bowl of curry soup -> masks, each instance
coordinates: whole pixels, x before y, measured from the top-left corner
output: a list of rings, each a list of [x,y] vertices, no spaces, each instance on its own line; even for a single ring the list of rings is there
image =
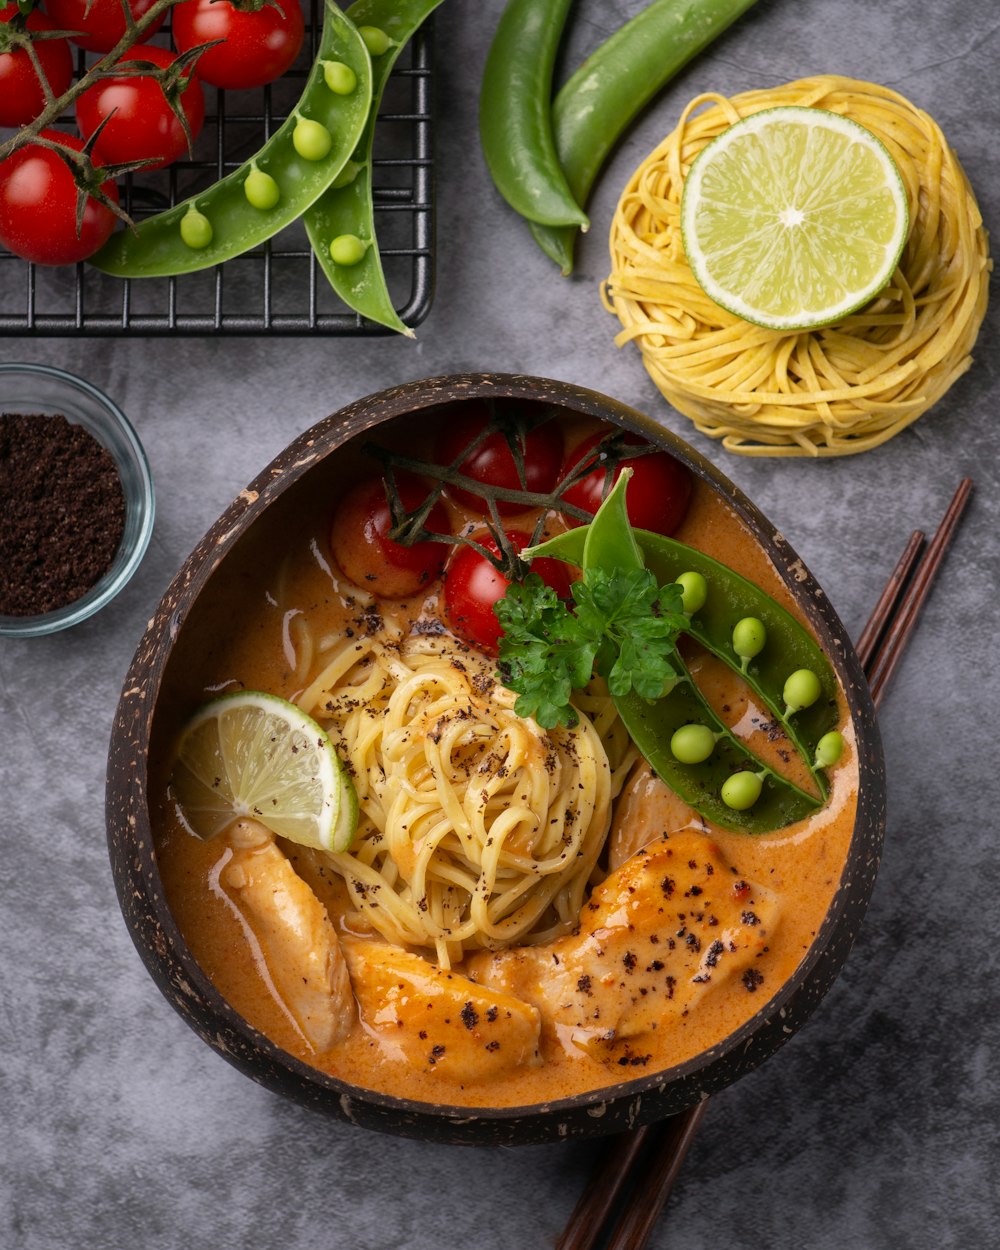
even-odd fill
[[[444,1142],[499,1145],[610,1133],[665,1117],[718,1091],[771,1055],[809,1016],[841,969],[869,901],[885,828],[881,744],[866,681],[841,621],[790,545],[722,474],[673,434],[613,399],[566,383],[515,375],[469,374],[408,383],[350,404],[301,435],[242,492],[198,545],[169,587],[131,663],[117,712],[109,760],[106,825],[118,900],[138,951],[159,988],[205,1042],[255,1080],[310,1107],[368,1128]]]

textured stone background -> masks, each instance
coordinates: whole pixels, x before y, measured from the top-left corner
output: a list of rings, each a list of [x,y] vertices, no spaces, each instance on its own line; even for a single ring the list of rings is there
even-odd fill
[[[157,525],[147,560],[125,594],[97,618],[52,639],[0,644],[0,1246],[44,1250],[60,1247],[321,1247],[502,1250],[552,1245],[600,1148],[598,1142],[482,1152],[397,1140],[326,1122],[253,1085],[202,1044],[154,989],[131,946],[114,898],[104,842],[102,796],[106,745],[121,679],[152,608],[191,546],[242,486],[302,429],[347,401],[397,381],[462,369],[517,370],[569,379],[643,408],[686,437],[689,425],[660,401],[633,351],[617,351],[596,291],[607,270],[604,237],[618,187],[691,96],[706,88],[734,92],[828,70],[885,82],[938,118],[969,172],[988,224],[1000,213],[997,7],[990,1],[763,0],[706,55],[688,68],[633,131],[602,181],[576,277],[562,281],[489,186],[476,140],[475,93],[488,39],[501,6],[449,1],[437,21],[438,278],[435,305],[416,341],[4,341],[0,359],[53,362],[86,376],[123,406],[146,443],[158,489]],[[885,858],[869,915],[846,970],[809,1025],[772,1060],[714,1101],[652,1244],[696,1250],[980,1250],[997,1244],[996,906],[1000,891],[996,834],[1000,801],[993,721],[1000,699],[997,661],[998,489],[995,308],[982,334],[974,368],[932,415],[884,448],[860,457],[822,463],[744,461],[695,436],[697,446],[743,487],[789,537],[856,635],[911,528],[933,529],[962,474],[976,478],[977,495],[883,712],[890,813]],[[639,4],[583,0],[568,57],[572,64]]]

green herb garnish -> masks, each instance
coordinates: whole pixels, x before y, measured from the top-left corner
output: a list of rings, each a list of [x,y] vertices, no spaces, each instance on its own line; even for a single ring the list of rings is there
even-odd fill
[[[682,590],[676,583],[661,587],[647,568],[610,571],[591,566],[572,587],[573,606],[566,603],[534,573],[511,587],[495,607],[503,630],[500,642],[499,675],[504,684],[518,695],[514,710],[523,717],[533,717],[542,728],[576,724],[578,716],[571,703],[572,692],[588,685],[595,673],[606,679],[611,694],[617,698],[633,691],[646,700],[664,696],[680,673],[673,661],[677,636],[688,621],[682,610]]]

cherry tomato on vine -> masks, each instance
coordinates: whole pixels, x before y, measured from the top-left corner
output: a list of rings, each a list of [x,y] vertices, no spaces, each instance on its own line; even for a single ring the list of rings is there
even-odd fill
[[[99,81],[82,94],[76,105],[77,125],[86,140],[108,118],[94,146],[94,158],[103,164],[115,164],[149,159],[148,169],[160,168],[187,154],[188,145],[183,126],[168,102],[162,85],[156,78],[128,72],[128,64],[146,62],[165,70],[178,59],[174,54],[156,45],[129,49],[120,58],[121,75]],[[197,79],[189,72],[179,98],[193,141],[202,129],[205,113],[204,91]]]
[[[688,469],[668,453],[658,451],[623,461],[614,476],[616,481],[621,467],[629,466],[634,471],[628,485],[626,500],[628,517],[633,526],[666,535],[672,534],[683,520],[689,504],[692,490],[692,479]],[[587,474],[565,492],[562,498],[592,514],[597,511],[602,501],[606,474],[604,467],[599,467]],[[572,451],[567,459],[565,473],[581,462],[597,445],[605,435],[595,433]],[[625,433],[626,444],[643,445],[646,441],[633,433]],[[580,522],[567,518],[573,526]]]
[[[46,100],[43,88],[27,49],[10,44],[11,31],[6,28],[19,13],[18,5],[10,4],[0,9],[0,126],[20,127],[33,121],[43,110]],[[69,86],[73,75],[73,59],[67,40],[61,39],[34,39],[33,49],[53,95],[57,97],[63,94]],[[57,29],[56,25],[41,13],[33,11],[25,20],[28,32],[43,32]]]
[[[92,52],[106,52],[114,48],[126,31],[126,23],[121,0],[44,0],[45,9],[57,29],[80,33],[71,35],[72,42]],[[142,17],[156,0],[129,0],[129,7],[134,19]],[[165,18],[165,14],[158,18],[142,36],[140,42],[150,38],[161,26]]]
[[[216,40],[225,40],[198,58],[196,73],[204,82],[226,89],[242,89],[262,86],[282,76],[293,64],[303,43],[304,23],[300,0],[186,0],[172,9],[172,31],[175,45],[180,52]]]
[[[337,565],[352,582],[388,598],[404,598],[417,593],[440,575],[448,553],[448,545],[429,540],[406,546],[386,537],[393,522],[382,478],[372,478],[358,484],[343,497],[335,513],[331,529],[330,546]],[[414,474],[398,471],[394,477],[403,508],[411,512],[427,498],[428,487]],[[424,526],[430,532],[451,533],[448,514],[443,504],[438,502],[432,507]]]
[[[511,446],[501,432],[492,433],[460,462],[459,471],[466,476],[489,486],[526,490],[537,493],[549,493],[557,483],[563,454],[562,436],[555,421],[548,421],[529,429],[521,445],[525,481],[522,487]],[[489,411],[480,404],[449,420],[436,440],[435,457],[439,463],[451,465],[485,428],[490,419]],[[487,510],[484,497],[463,488],[453,487],[449,491],[467,507],[483,511]],[[499,513],[508,515],[526,510],[522,504],[510,501],[498,501]]]
[[[505,595],[510,583],[487,558],[470,546],[460,546],[447,566],[444,585],[446,617],[453,632],[466,641],[490,653],[496,653],[502,631],[493,605]],[[559,559],[539,558],[531,561],[531,571],[538,574],[562,599],[570,596],[571,568]],[[518,551],[530,545],[530,535],[519,531],[507,531],[507,535]],[[488,551],[498,555],[499,547],[491,536],[476,539]]]
[[[88,197],[79,234],[77,230],[77,186],[72,171],[59,153],[35,143],[19,149],[0,164],[0,243],[22,258],[43,265],[67,264],[86,259],[104,243],[114,229],[115,217],[111,210],[92,197]],[[42,130],[42,137],[53,139],[80,150],[84,144],[74,136],[51,130]],[[118,195],[114,181],[102,182],[102,190],[117,203]]]

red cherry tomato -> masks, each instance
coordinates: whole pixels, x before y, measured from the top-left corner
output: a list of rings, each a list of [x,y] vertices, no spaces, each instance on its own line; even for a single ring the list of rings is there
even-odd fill
[[[466,641],[490,653],[496,653],[502,631],[494,610],[494,604],[505,595],[510,583],[487,558],[470,546],[460,546],[447,567],[444,586],[446,616],[453,632]],[[571,574],[569,566],[557,559],[540,558],[532,561],[531,569],[563,599],[570,596]],[[517,531],[506,531],[515,548],[519,551],[530,544],[530,535]],[[498,555],[499,549],[494,539],[488,536],[476,539],[488,551]]]
[[[175,45],[180,52],[216,40],[225,40],[199,56],[195,72],[203,81],[222,88],[237,89],[259,87],[282,76],[293,64],[303,43],[304,23],[300,0],[279,0],[280,7],[266,3],[261,7],[237,8],[227,0],[186,0],[172,9],[172,32]]]
[[[448,551],[447,544],[426,540],[406,546],[386,537],[393,522],[382,478],[362,481],[344,496],[336,511],[331,530],[331,549],[338,567],[353,582],[387,598],[405,598],[418,592],[441,574]],[[428,487],[415,475],[397,472],[395,483],[405,510],[415,509],[427,497]],[[424,527],[432,532],[450,533],[448,510],[438,501],[430,511]]]
[[[499,432],[492,434],[460,462],[459,471],[478,482],[508,489],[524,489],[537,493],[549,493],[557,483],[563,454],[562,436],[555,421],[548,421],[530,429],[521,446],[525,479],[522,487],[513,454],[505,437]],[[435,454],[439,463],[451,465],[484,429],[491,417],[484,406],[477,405],[470,413],[468,408],[445,426],[437,438]],[[484,497],[462,488],[451,488],[451,493],[467,507],[484,511]],[[498,502],[500,514],[508,515],[524,511],[524,506],[515,502]]]
[[[615,474],[616,481],[621,467],[627,466],[633,469],[626,496],[628,518],[633,526],[666,535],[673,534],[686,514],[692,490],[692,478],[686,467],[666,452],[655,452],[624,461]],[[602,466],[587,474],[564,493],[564,500],[593,515],[601,504],[606,473]],[[598,433],[588,438],[569,455],[565,470],[566,474],[589,454],[605,435]],[[646,442],[638,435],[626,432],[625,439],[627,444],[642,445]],[[569,524],[581,523],[568,517]]]
[[[86,140],[108,118],[93,148],[94,158],[105,165],[149,159],[148,169],[161,168],[188,153],[188,143],[182,124],[168,103],[161,84],[156,78],[128,72],[128,63],[151,63],[159,68],[169,68],[178,58],[168,50],[155,46],[128,49],[120,59],[121,75],[99,81],[82,94],[76,105],[77,125]],[[205,100],[201,84],[189,72],[180,100],[193,140],[201,133],[205,115]]]
[[[33,121],[42,111],[46,102],[44,91],[27,50],[21,47],[0,52],[0,126],[20,127]],[[43,73],[54,96],[61,96],[69,87],[73,74],[73,58],[66,39],[35,39],[32,46]],[[56,25],[40,13],[34,11],[25,19],[28,32],[43,32],[57,29]],[[5,26],[20,13],[15,3],[0,8],[0,24]],[[0,49],[4,46],[10,32],[0,29]]]
[[[77,186],[69,166],[57,152],[36,144],[28,144],[0,163],[0,243],[24,259],[45,265],[74,263],[92,255],[107,239],[114,228],[115,217],[111,210],[92,197],[88,197],[81,227],[77,230]],[[42,137],[58,140],[79,150],[84,144],[77,137],[50,130],[43,130]],[[115,183],[109,180],[102,184],[102,190],[117,203],[118,195]]]
[[[92,52],[106,52],[115,47],[125,33],[126,24],[121,0],[44,0],[45,9],[57,29],[76,33],[71,36],[72,42]],[[134,19],[142,17],[156,0],[129,0],[129,7]],[[161,26],[165,18],[165,14],[156,19],[143,35],[140,42],[150,38]]]

